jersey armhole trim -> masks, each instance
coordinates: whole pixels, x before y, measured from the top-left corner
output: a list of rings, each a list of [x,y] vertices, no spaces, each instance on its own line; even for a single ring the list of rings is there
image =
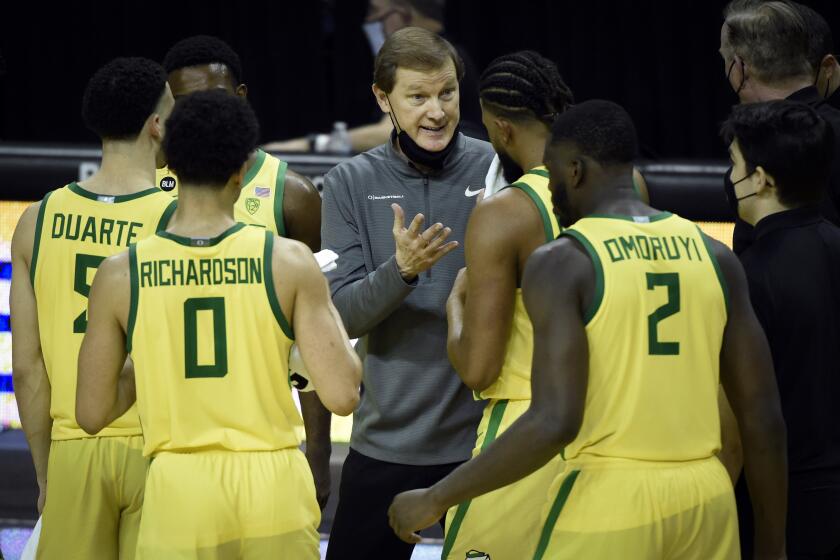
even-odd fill
[[[36,268],[39,254],[40,244],[44,218],[49,197],[53,194],[54,191],[50,191],[43,198],[37,214],[32,253],[30,265],[30,280],[34,291],[35,286]]]
[[[603,266],[599,256],[594,248],[585,236],[579,231],[572,229],[565,229],[560,236],[568,235],[580,243],[590,256],[596,274],[595,290],[592,301],[584,316],[584,324],[588,325],[597,313],[600,308],[604,295],[605,287],[605,283]]]
[[[716,257],[709,237],[701,230],[699,226],[695,226],[704,243],[705,248],[714,268],[716,275],[721,287],[723,295],[726,311],[729,312],[729,294],[728,285]]]
[[[129,249],[130,295],[130,304],[127,322],[126,335],[126,351],[130,354],[132,350],[133,336],[137,313],[139,293],[138,270],[136,250],[136,244],[130,244]]]
[[[282,237],[287,237],[284,215],[284,205],[285,183],[286,174],[288,166],[287,162],[280,160],[276,177],[274,199],[274,217],[277,234]]]
[[[170,202],[162,214],[160,219],[156,227],[155,232],[165,231],[166,228],[177,206],[177,199]]]
[[[533,202],[536,206],[540,214],[544,231],[546,243],[554,240],[553,229],[549,215],[541,198],[531,186],[523,182],[515,182],[508,187],[513,188],[517,188],[526,194]]]
[[[294,332],[283,312],[278,300],[274,285],[272,265],[273,248],[274,240],[274,233],[270,231],[266,232],[263,260],[264,274],[264,283],[269,303],[276,320],[284,333],[290,340],[294,340]]]

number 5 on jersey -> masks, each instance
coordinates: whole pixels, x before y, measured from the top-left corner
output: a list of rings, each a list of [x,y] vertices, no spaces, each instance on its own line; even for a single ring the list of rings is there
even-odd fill
[[[90,269],[96,269],[106,257],[79,253],[80,254],[76,254],[74,277],[74,291],[82,296],[87,300],[89,297],[91,283],[88,282],[88,273]],[[87,301],[85,301],[85,309],[76,318],[73,323],[73,333],[85,333],[87,325]]]

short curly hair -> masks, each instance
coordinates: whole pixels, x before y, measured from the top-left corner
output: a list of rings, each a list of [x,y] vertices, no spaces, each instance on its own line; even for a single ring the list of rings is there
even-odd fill
[[[242,82],[242,67],[239,55],[224,41],[215,36],[205,35],[195,35],[181,40],[171,47],[164,57],[163,66],[167,74],[186,67],[217,63],[224,64],[232,74],[235,86]]]
[[[553,125],[551,145],[563,142],[573,142],[581,153],[593,159],[602,165],[630,165],[638,153],[638,144],[636,130],[632,119],[625,109],[613,102],[595,99],[587,101],[572,107],[558,116]]]
[[[82,117],[87,127],[103,139],[123,140],[137,137],[149,116],[153,113],[166,89],[167,77],[162,67],[154,61],[139,57],[115,58],[99,69],[88,82],[82,99]]]
[[[221,187],[225,185],[231,176],[240,169],[257,145],[259,134],[259,128],[256,116],[247,101],[237,96],[233,96],[219,90],[197,92],[177,101],[172,113],[168,120],[163,146],[169,168],[173,170],[184,183],[197,183]]]

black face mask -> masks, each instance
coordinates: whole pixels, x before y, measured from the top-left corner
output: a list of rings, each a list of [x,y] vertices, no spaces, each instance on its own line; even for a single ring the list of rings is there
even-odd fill
[[[524,170],[507,154],[500,151],[497,151],[501,166],[503,175],[505,180],[508,184],[512,184],[524,175]]]
[[[446,147],[439,151],[430,151],[418,145],[399,125],[394,114],[391,112],[388,112],[394,126],[394,131],[392,134],[392,142],[395,135],[400,148],[405,156],[413,163],[430,168],[437,171],[441,170],[447,157],[454,149],[459,132],[460,124],[455,128],[452,137]],[[400,129],[399,133],[395,132]]]

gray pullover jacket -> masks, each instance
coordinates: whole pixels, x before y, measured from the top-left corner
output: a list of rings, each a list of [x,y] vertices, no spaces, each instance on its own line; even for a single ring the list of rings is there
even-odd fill
[[[360,337],[359,350],[364,366],[361,402],[355,414],[350,446],[361,454],[383,461],[412,465],[437,465],[469,460],[483,406],[461,382],[446,356],[447,326],[445,304],[459,269],[465,265],[463,247],[468,218],[475,204],[477,191],[482,188],[493,154],[490,144],[460,135],[441,172],[426,176],[405,161],[390,142],[357,156],[331,170],[325,177],[322,210],[322,246],[339,254],[338,269],[328,274],[333,299],[351,338]],[[407,226],[417,213],[425,215],[424,229],[438,221],[453,229],[449,239],[459,241],[460,246],[411,283],[404,282],[396,266],[392,203],[398,203],[403,208]]]

